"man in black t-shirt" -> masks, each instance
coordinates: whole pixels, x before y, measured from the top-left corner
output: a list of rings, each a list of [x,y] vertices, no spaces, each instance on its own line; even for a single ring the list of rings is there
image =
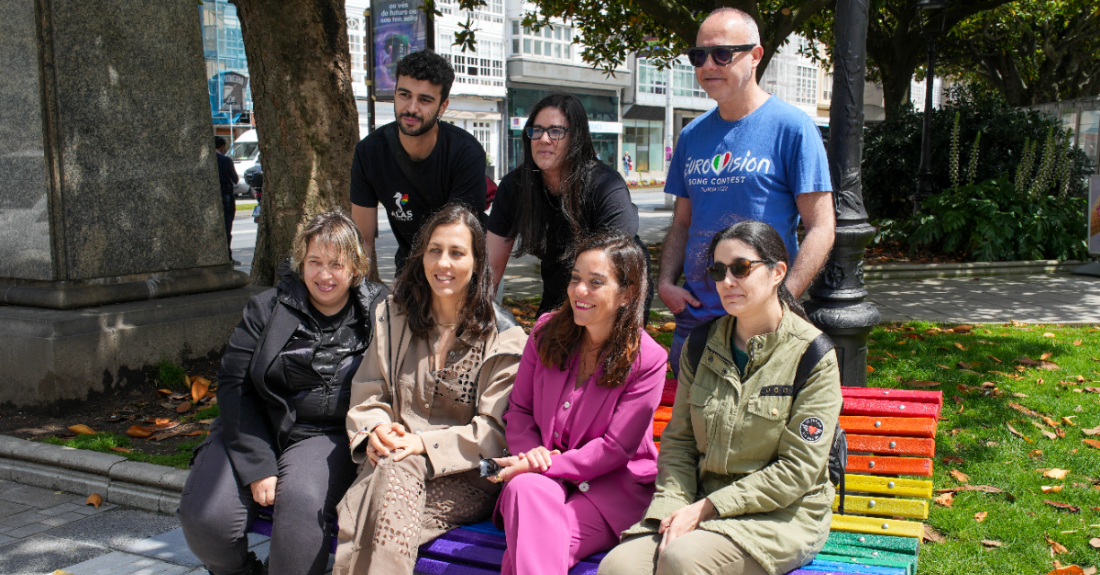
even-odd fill
[[[421,224],[434,212],[450,201],[463,201],[480,215],[486,205],[485,152],[474,136],[459,128],[438,121],[447,108],[449,91],[454,79],[454,71],[445,59],[432,51],[426,50],[409,54],[398,63],[394,103],[395,121],[372,132],[356,146],[351,176],[352,217],[361,232],[366,253],[373,253],[377,223],[377,207],[379,203],[384,207],[398,244],[395,260],[398,273],[402,269]]]

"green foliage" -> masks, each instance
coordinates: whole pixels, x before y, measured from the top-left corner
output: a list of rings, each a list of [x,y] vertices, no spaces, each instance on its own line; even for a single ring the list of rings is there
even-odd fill
[[[960,174],[959,169],[960,165],[959,158],[959,137],[961,113],[956,112],[951,134],[950,165],[950,175],[952,182],[952,188],[958,188],[960,183]]]
[[[220,415],[220,408],[217,404],[209,407],[199,410],[192,414],[181,418],[182,423],[183,422],[199,421],[209,419],[214,419]]]
[[[1060,129],[1058,120],[1034,111],[1021,111],[1010,106],[997,94],[969,84],[951,90],[952,101],[932,113],[932,152],[933,188],[943,190],[951,187],[950,164],[950,140],[953,121],[957,113],[960,117],[959,141],[972,141],[980,130],[983,139],[996,144],[981,150],[973,180],[977,182],[1014,174],[1024,155],[1027,140],[1038,142],[1045,140],[1051,128]],[[912,213],[912,196],[915,191],[915,176],[919,167],[923,121],[923,115],[909,109],[884,122],[870,125],[865,129],[862,171],[864,200],[870,219],[903,220]],[[1067,191],[1068,196],[1083,196],[1086,192],[1086,176],[1091,169],[1087,157],[1079,150],[1073,150],[1073,166],[1068,168],[1072,182]],[[1030,171],[1025,185],[1030,186]]]
[[[1067,259],[1084,259],[1086,255],[1085,232],[1085,198],[1060,198],[1050,195],[1019,194],[1007,177],[982,181],[978,184],[945,191],[926,200],[922,214],[909,222],[907,236],[910,246],[960,254],[972,261]]]
[[[112,447],[128,449],[132,447],[132,443],[129,437],[122,435],[106,432],[101,432],[93,435],[78,435],[74,438],[66,440],[54,437],[44,438],[44,442],[57,445],[79,449],[83,449],[123,456],[130,460],[175,467],[181,469],[188,469],[192,451],[202,440],[182,442],[176,446],[176,453],[165,455],[148,454],[137,450],[126,452],[113,451]]]
[[[975,182],[976,175],[977,171],[980,149],[981,130],[979,130],[974,140],[970,153],[970,160],[967,175],[967,184],[972,186]],[[1064,162],[1067,166],[1072,166],[1072,160]],[[1065,176],[1068,178],[1068,171]]]
[[[186,370],[181,366],[167,359],[162,359],[155,367],[155,381],[158,385],[170,388],[189,388],[190,384],[187,380]]]
[[[946,536],[946,543],[925,543],[920,550],[919,575],[1044,574],[1052,570],[1052,559],[1085,567],[1100,564],[1100,553],[1088,545],[1091,538],[1099,536],[1096,507],[1100,507],[1100,492],[1092,485],[1100,465],[1100,451],[1081,442],[1088,437],[1081,431],[1100,425],[1100,396],[1083,391],[1100,365],[1092,359],[1100,343],[1100,334],[1091,327],[980,325],[966,335],[938,331],[935,324],[913,323],[902,326],[879,326],[870,334],[869,353],[875,371],[867,376],[869,387],[899,388],[898,379],[941,382],[944,404],[937,432],[933,484],[936,489],[956,488],[960,482],[949,474],[953,468],[969,476],[971,485],[991,485],[1010,493],[1013,500],[1000,493],[958,492],[951,507],[932,505],[927,522]],[[1014,368],[1017,357],[1038,360],[1050,352],[1051,370],[1032,367],[1018,373]],[[1073,423],[1050,428],[1038,417],[1028,416],[1008,406],[1015,403],[1058,421],[1067,416]],[[1064,480],[1045,478],[1039,470],[1056,467],[1070,472]],[[1069,552],[1052,557],[1046,536],[1065,546]],[[1069,513],[1048,505],[1045,500],[1079,506],[1080,513]],[[984,550],[982,540],[1000,541],[1003,547]],[[1043,494],[1040,486],[1062,486],[1062,492]],[[1040,432],[1064,431],[1065,437],[1047,438]],[[1028,441],[1012,434],[1006,423],[1027,437]],[[974,520],[977,512],[989,513],[983,522]],[[996,385],[996,390],[981,387],[986,381]],[[1077,383],[1077,375],[1087,378],[1086,383]],[[907,334],[919,334],[922,339],[911,339]],[[959,361],[969,364],[960,370]]]

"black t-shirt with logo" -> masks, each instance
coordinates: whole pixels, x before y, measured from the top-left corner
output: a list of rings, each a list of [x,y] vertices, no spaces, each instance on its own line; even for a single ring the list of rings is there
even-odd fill
[[[486,155],[480,143],[469,132],[441,121],[435,149],[423,161],[413,161],[399,143],[398,128],[395,122],[378,128],[356,145],[351,174],[350,198],[353,204],[369,208],[382,204],[399,246],[395,260],[399,272],[410,251],[416,233],[429,216],[448,202],[456,200],[467,203],[480,215],[486,203]],[[413,180],[406,176],[406,170],[413,176]],[[403,170],[400,161],[409,169]]]

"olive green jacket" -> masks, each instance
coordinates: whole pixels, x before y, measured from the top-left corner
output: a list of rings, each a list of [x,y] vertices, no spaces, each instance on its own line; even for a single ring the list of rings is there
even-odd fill
[[[733,362],[731,347],[735,318],[727,315],[715,322],[697,370],[689,364],[686,351],[681,357],[679,382],[672,417],[661,438],[656,493],[643,521],[624,532],[624,536],[656,532],[659,522],[674,511],[708,497],[720,518],[701,523],[699,528],[726,535],[744,549],[772,575],[783,574],[810,561],[822,547],[829,532],[834,489],[828,479],[827,461],[841,406],[840,374],[835,351],[829,351],[813,370],[793,405],[791,388],[800,357],[820,331],[786,309],[777,332],[752,337],[747,343],[748,358],[743,378]]]

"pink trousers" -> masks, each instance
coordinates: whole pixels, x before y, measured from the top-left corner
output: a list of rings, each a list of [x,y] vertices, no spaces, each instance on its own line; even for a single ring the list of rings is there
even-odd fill
[[[508,482],[501,493],[498,508],[506,536],[507,546],[502,562],[502,575],[564,575],[580,560],[595,553],[611,549],[619,542],[618,536],[583,494],[557,480],[535,473],[525,473]]]

